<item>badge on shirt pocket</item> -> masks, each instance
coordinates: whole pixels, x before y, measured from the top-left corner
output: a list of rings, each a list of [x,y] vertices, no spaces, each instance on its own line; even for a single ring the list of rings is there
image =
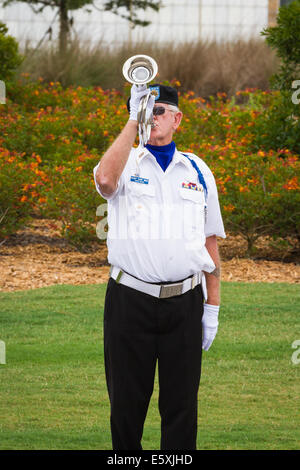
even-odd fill
[[[140,177],[136,175],[134,175],[130,177],[130,181],[141,184],[149,184],[149,179]]]
[[[183,182],[182,184],[182,188],[189,189],[195,191],[202,191],[203,193],[203,186],[192,182]]]

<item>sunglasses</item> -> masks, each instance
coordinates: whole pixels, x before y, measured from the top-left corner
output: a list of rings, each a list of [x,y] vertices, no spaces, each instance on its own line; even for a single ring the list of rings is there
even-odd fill
[[[167,108],[161,107],[163,106],[155,106],[153,109],[153,116],[157,116],[162,115],[166,112],[164,111],[173,111]]]

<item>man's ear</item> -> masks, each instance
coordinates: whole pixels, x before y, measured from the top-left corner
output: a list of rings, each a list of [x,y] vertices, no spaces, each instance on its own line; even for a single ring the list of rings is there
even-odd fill
[[[174,131],[178,128],[181,122],[183,115],[184,114],[180,111],[178,111],[175,115],[174,123],[173,127]]]

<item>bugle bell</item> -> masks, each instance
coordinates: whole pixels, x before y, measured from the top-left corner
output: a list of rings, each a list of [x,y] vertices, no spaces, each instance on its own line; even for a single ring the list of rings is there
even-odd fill
[[[155,60],[149,56],[145,55],[136,55],[131,57],[124,63],[123,68],[123,74],[126,80],[132,84],[141,85],[146,84],[150,82],[154,79],[157,74],[158,68],[157,64]]]
[[[126,60],[123,66],[123,74],[126,80],[130,83],[135,84],[138,86],[145,85],[153,80],[157,74],[158,68],[156,61],[148,55],[135,55]],[[145,146],[149,139],[153,122],[153,116],[146,117],[146,112],[150,94],[143,96],[140,102],[138,113],[139,141],[141,145]]]

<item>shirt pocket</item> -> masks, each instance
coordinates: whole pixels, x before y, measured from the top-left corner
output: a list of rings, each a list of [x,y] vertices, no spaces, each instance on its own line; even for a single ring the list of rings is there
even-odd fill
[[[202,205],[204,209],[204,206],[205,201],[204,198],[204,192],[202,191],[198,191],[186,188],[180,188],[179,190],[181,198],[187,201],[190,201],[196,204]]]
[[[129,193],[132,197],[136,197],[141,198],[147,196],[154,197],[155,195],[155,187],[152,185],[132,182],[128,184]]]
[[[186,188],[180,188],[179,191],[180,196],[182,211],[182,216],[184,231],[183,229],[185,239],[191,242],[193,241],[197,243],[203,243],[204,232],[205,212],[205,201],[204,192]]]

